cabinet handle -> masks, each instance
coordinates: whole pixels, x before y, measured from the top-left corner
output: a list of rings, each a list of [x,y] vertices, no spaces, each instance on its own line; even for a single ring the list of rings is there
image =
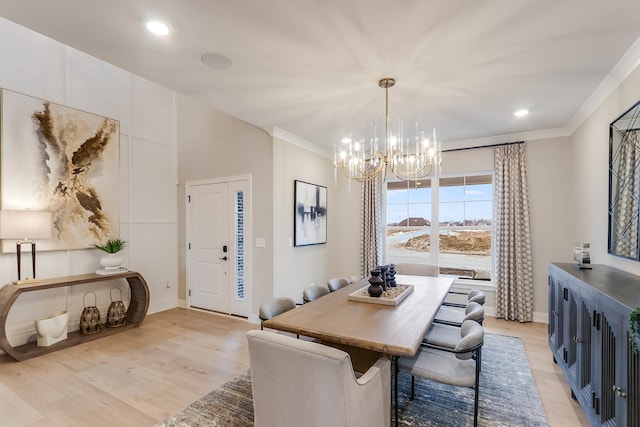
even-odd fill
[[[613,392],[614,390],[617,394],[619,396],[617,397],[626,398],[626,393],[623,392],[621,388],[615,385],[613,385]]]
[[[574,337],[573,340],[576,343],[580,343],[583,341],[578,337]]]

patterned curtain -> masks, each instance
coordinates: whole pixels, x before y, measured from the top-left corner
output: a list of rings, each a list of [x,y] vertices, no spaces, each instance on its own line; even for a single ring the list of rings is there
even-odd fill
[[[637,192],[640,177],[637,172],[637,163],[639,159],[640,131],[627,131],[621,143],[617,171],[617,185],[612,196],[613,216],[615,223],[615,229],[613,245],[613,253],[627,257],[636,258],[638,245],[638,210],[639,206]]]
[[[496,228],[495,247],[497,290],[496,313],[498,318],[527,322],[533,320],[533,290],[528,191],[524,142],[500,147],[495,150],[495,170]]]
[[[361,236],[361,277],[369,277],[370,271],[381,264],[381,234],[382,230],[381,217],[381,195],[382,180],[379,175],[373,179],[362,184],[361,205],[362,209]]]

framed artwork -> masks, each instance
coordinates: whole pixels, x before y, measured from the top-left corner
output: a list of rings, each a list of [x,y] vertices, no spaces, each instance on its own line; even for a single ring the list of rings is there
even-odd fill
[[[327,242],[327,188],[323,186],[308,183],[303,181],[295,180],[294,217],[294,246],[302,246],[319,244],[323,244]]]
[[[29,209],[50,211],[52,215],[52,239],[37,242],[39,250],[64,250],[89,248],[92,243],[100,243],[119,236],[118,177],[119,143],[119,121],[78,110],[8,90],[2,88],[1,99],[1,156],[0,160],[2,209]],[[15,242],[2,241],[2,252],[15,252]]]
[[[609,125],[609,166],[608,241],[608,253],[618,256],[640,261],[640,193],[638,184],[640,177],[640,102],[638,102]]]

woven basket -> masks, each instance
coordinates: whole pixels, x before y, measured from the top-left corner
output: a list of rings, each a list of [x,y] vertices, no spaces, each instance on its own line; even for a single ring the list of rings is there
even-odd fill
[[[112,301],[108,309],[106,325],[111,328],[125,325],[126,309],[124,304],[122,301],[122,291],[118,288],[112,288],[110,292],[111,299]],[[120,299],[115,301],[112,295],[113,290],[116,290],[120,292]]]
[[[80,334],[86,335],[95,333],[100,332],[104,329],[104,325],[102,324],[100,312],[96,306],[97,300],[96,294],[91,291],[84,294],[83,300],[84,308],[81,314],[80,321]],[[86,296],[93,293],[94,299],[94,306],[86,306]]]

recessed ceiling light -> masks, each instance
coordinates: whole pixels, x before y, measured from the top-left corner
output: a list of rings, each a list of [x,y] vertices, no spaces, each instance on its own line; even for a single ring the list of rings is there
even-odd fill
[[[152,33],[159,36],[165,36],[169,34],[170,30],[168,25],[160,21],[155,20],[151,20],[146,23],[146,28]]]
[[[206,53],[202,55],[201,60],[205,65],[211,68],[220,70],[225,69],[229,69],[232,65],[232,61],[226,56],[218,53],[214,53],[210,52],[211,53]]]
[[[521,109],[514,112],[514,116],[519,117],[523,117],[529,114],[529,111],[525,109]]]

